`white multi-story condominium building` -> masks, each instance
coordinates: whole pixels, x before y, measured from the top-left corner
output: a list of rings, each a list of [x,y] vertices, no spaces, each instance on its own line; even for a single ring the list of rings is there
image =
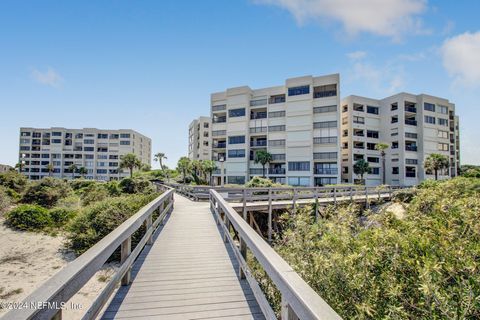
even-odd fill
[[[356,96],[349,96],[342,100],[341,107],[341,137],[342,181],[352,183],[361,178],[354,173],[353,166],[360,158],[368,161],[372,171],[364,176],[367,185],[377,185],[382,184],[382,161],[380,152],[375,149],[376,144],[380,142],[388,144],[385,161],[386,165],[385,175],[387,184],[394,185],[414,185],[428,178],[433,178],[432,172],[426,172],[423,166],[424,161],[429,154],[436,153],[447,156],[450,160],[450,169],[441,172],[440,179],[456,175],[460,167],[459,137],[458,118],[455,114],[455,105],[444,99],[423,94],[417,95],[406,93],[401,93],[379,100]]]
[[[74,163],[78,168],[83,167],[87,169],[85,178],[105,181],[118,179],[129,175],[128,170],[119,170],[121,156],[130,153],[135,154],[143,164],[151,165],[151,139],[133,130],[128,129],[110,130],[104,130],[92,128],[76,129],[70,129],[53,127],[44,129],[36,128],[20,128],[20,135],[19,160],[23,165],[23,173],[31,179],[36,180],[46,176],[51,176],[61,178],[69,178],[81,176],[79,172],[73,172],[68,168]]]
[[[8,172],[9,171],[13,169],[14,168],[8,165],[0,164],[0,173]]]
[[[211,160],[211,121],[210,117],[206,117],[202,116],[192,121],[189,126],[188,157],[192,160]]]
[[[225,91],[211,94],[212,142],[212,159],[217,161],[218,168],[224,167],[225,182],[242,184],[252,177],[262,175],[262,165],[254,162],[256,151],[267,150],[273,158],[266,171],[266,176],[277,182],[303,186],[334,184],[340,182],[339,133],[340,129],[339,96],[339,74],[315,77],[309,76],[287,79],[284,85],[254,90],[247,86],[230,88]],[[218,169],[215,175],[216,185],[221,183],[221,173]],[[224,160],[223,166],[219,163]]]

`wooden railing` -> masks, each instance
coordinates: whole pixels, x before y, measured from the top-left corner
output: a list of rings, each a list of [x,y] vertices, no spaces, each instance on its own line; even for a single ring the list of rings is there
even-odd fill
[[[62,319],[62,306],[81,289],[104,264],[117,248],[121,247],[121,265],[86,313],[82,319],[94,319],[108,300],[118,284],[126,285],[130,284],[131,267],[144,247],[152,244],[152,237],[157,228],[161,225],[166,216],[173,208],[174,190],[163,186],[163,193],[158,197],[145,206],[88,250],[77,258],[48,280],[20,303],[21,307],[8,313],[1,319]],[[145,234],[133,250],[131,250],[132,236],[142,225],[145,225]],[[152,221],[153,213],[158,213],[156,220]]]
[[[217,191],[212,189],[210,193],[210,203],[211,211],[215,214],[217,222],[223,231],[224,241],[230,243],[240,265],[239,276],[246,279],[249,283],[263,313],[267,319],[276,319],[276,316],[251,272],[247,263],[247,248],[248,248],[280,292],[282,297],[281,308],[281,319],[317,319],[332,320],[341,318],[274,250],[256,231],[252,229],[246,221],[246,216],[242,218]],[[239,245],[235,243],[229,232],[232,227],[239,236]]]

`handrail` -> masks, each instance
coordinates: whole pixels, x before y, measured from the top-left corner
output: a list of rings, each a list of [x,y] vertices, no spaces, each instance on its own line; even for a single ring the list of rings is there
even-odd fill
[[[216,190],[210,190],[211,212],[217,216],[217,223],[221,225],[224,233],[224,240],[229,241],[237,256],[240,264],[240,277],[250,279],[251,272],[246,262],[247,247],[250,250],[282,295],[281,319],[319,319],[332,320],[341,318],[288,264],[268,243],[264,241],[260,235],[250,227],[246,221],[242,218]],[[265,299],[262,293],[254,290],[255,295],[265,316],[270,319],[272,316],[270,305],[265,305]],[[237,231],[240,242],[239,247],[236,246],[230,236],[230,225]],[[254,283],[252,287],[258,287],[258,284]]]
[[[121,246],[121,266],[84,316],[83,319],[94,319],[115,289],[117,284],[121,281],[122,285],[128,285],[130,281],[131,266],[146,244],[152,244],[152,236],[158,226],[162,223],[166,216],[173,208],[174,190],[164,186],[165,192],[142,208],[92,247],[46,281],[37,289],[23,300],[21,305],[26,307],[10,311],[1,318],[6,320],[17,319],[61,319],[62,306],[86,284],[90,279],[104,264],[117,248]],[[131,237],[144,223],[146,227],[146,232],[133,251],[131,251]],[[152,214],[158,210],[159,214],[158,218],[152,223]]]

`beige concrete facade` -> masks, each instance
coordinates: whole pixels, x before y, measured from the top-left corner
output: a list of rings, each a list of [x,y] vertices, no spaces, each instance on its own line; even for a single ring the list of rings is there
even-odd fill
[[[188,147],[188,155],[189,159],[194,160],[211,160],[212,155],[211,142],[211,121],[210,117],[206,117],[202,116],[192,121],[189,126]]]
[[[0,164],[0,173],[3,173],[9,171],[13,169],[13,167],[8,165]]]
[[[341,139],[342,181],[352,183],[360,178],[353,171],[353,165],[358,159],[363,159],[369,162],[373,172],[364,176],[367,185],[378,185],[382,183],[381,155],[379,151],[375,150],[375,145],[380,142],[388,144],[390,148],[386,149],[386,183],[392,185],[415,185],[433,176],[424,170],[423,163],[427,156],[433,153],[445,155],[450,159],[450,169],[440,173],[440,178],[444,179],[456,175],[460,167],[459,134],[458,118],[455,114],[455,105],[445,99],[424,94],[416,95],[405,93],[401,93],[379,100],[356,96],[349,96],[342,100],[341,125],[342,135]]]
[[[85,178],[105,181],[118,179],[129,175],[128,170],[119,170],[120,157],[128,153],[133,153],[145,164],[151,165],[151,139],[133,130],[128,129],[110,130],[105,130],[93,128],[72,129],[52,127],[54,128],[20,128],[19,147],[19,160],[23,165],[23,173],[32,180],[38,180],[45,176],[50,176],[69,179],[80,174],[70,172],[69,167],[74,163],[78,168],[84,167],[88,170]],[[49,171],[48,166],[53,165],[53,172]]]
[[[225,91],[211,94],[212,144],[212,159],[217,161],[224,159],[225,183],[243,183],[254,176],[259,176],[263,174],[261,165],[254,162],[256,151],[265,150],[272,154],[273,158],[266,171],[266,176],[275,181],[286,184],[308,186],[340,183],[339,133],[340,129],[339,118],[339,74],[316,77],[308,76],[287,79],[283,85],[259,89],[252,89],[247,86],[230,88]],[[217,169],[215,183],[220,184],[221,173]],[[222,167],[218,161],[217,166]]]

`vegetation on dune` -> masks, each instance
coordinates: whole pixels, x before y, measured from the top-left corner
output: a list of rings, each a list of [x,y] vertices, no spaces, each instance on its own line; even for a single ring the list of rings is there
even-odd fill
[[[44,229],[53,225],[53,221],[49,213],[49,210],[39,205],[34,205],[24,204],[15,208],[6,214],[6,221],[8,225],[16,229],[30,231],[36,230],[40,230]]]
[[[478,319],[480,315],[480,213],[480,179],[455,178],[444,182],[426,182],[404,199],[411,200],[404,218],[398,218],[392,213],[387,211],[375,214],[353,205],[326,209],[322,218],[316,224],[311,208],[298,209],[295,215],[284,215],[281,220],[282,232],[274,242],[274,248],[300,275],[323,298],[345,319]],[[254,273],[278,311],[280,301],[278,292],[257,265]]]
[[[56,205],[58,200],[67,196],[72,190],[69,184],[64,180],[47,177],[41,180],[30,183],[25,190],[24,194],[21,201],[22,203],[31,204],[36,204],[47,208],[51,208]]]

